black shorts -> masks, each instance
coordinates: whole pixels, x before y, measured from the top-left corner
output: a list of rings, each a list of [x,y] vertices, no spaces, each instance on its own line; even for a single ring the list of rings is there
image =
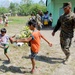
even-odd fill
[[[31,49],[31,53],[30,58],[36,59],[35,58],[37,54],[38,53],[34,53]]]

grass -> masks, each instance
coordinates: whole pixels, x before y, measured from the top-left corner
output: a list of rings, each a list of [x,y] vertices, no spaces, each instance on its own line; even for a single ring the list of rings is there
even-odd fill
[[[29,18],[29,16],[14,16],[16,17],[12,16],[10,17],[8,17],[8,21],[9,19],[8,25],[12,25],[10,26],[17,25],[25,25],[27,21]],[[4,24],[0,24],[0,28],[4,27]]]
[[[13,25],[18,24],[25,24],[27,22],[28,18],[27,19],[28,15],[27,17],[17,16],[15,17],[9,17],[9,22],[10,26],[12,23]]]

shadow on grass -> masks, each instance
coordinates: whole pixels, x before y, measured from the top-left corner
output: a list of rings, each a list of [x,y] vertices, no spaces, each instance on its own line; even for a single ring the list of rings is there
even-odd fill
[[[65,59],[53,57],[47,57],[42,55],[40,56],[36,56],[36,60],[43,62],[50,63],[50,64],[63,63],[63,60]],[[25,56],[21,57],[24,58],[29,59],[29,57]]]
[[[6,60],[0,60],[1,61],[3,61],[3,65],[0,66],[0,72],[6,73],[6,72],[19,73],[23,74],[26,73],[31,73],[31,69],[30,71],[31,68],[19,67],[11,66],[11,64]],[[6,65],[5,66],[5,64],[6,64]],[[23,71],[22,72],[22,70],[23,70]]]
[[[1,65],[0,67],[0,71],[4,73],[9,72],[9,71],[13,73],[21,73],[22,74],[26,72],[22,72],[20,69],[23,67],[18,67],[10,66],[8,67],[4,65]]]
[[[37,55],[36,60],[48,63],[53,64],[59,63],[63,63],[63,59],[61,58],[49,57],[48,57],[41,55],[42,56],[38,56]]]

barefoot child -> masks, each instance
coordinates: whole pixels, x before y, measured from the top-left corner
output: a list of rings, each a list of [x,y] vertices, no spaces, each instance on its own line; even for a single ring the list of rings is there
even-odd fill
[[[32,30],[33,31],[30,37],[28,38],[13,40],[16,42],[25,42],[23,43],[28,42],[30,42],[31,52],[31,56],[32,68],[31,73],[33,73],[35,68],[35,58],[38,52],[39,52],[40,46],[40,39],[42,38],[50,45],[48,46],[52,46],[52,44],[48,41],[45,39],[43,35],[41,35],[40,30],[39,32],[36,28],[36,21],[34,20],[30,20],[28,23],[30,30]]]
[[[0,31],[1,31],[0,36],[0,47],[4,49],[4,53],[8,60],[9,63],[10,61],[10,59],[7,54],[9,46],[9,42],[8,41],[9,39],[12,44],[12,38],[11,38],[7,35],[6,34],[6,29],[4,28],[3,27]]]

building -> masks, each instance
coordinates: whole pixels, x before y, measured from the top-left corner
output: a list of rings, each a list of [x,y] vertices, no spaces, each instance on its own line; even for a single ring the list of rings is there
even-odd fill
[[[56,25],[57,21],[61,14],[62,16],[63,12],[63,8],[62,7],[64,2],[71,2],[72,4],[72,11],[75,12],[75,0],[46,0],[47,11],[48,9],[49,13],[52,13],[53,18],[53,22],[52,26],[54,27]]]

